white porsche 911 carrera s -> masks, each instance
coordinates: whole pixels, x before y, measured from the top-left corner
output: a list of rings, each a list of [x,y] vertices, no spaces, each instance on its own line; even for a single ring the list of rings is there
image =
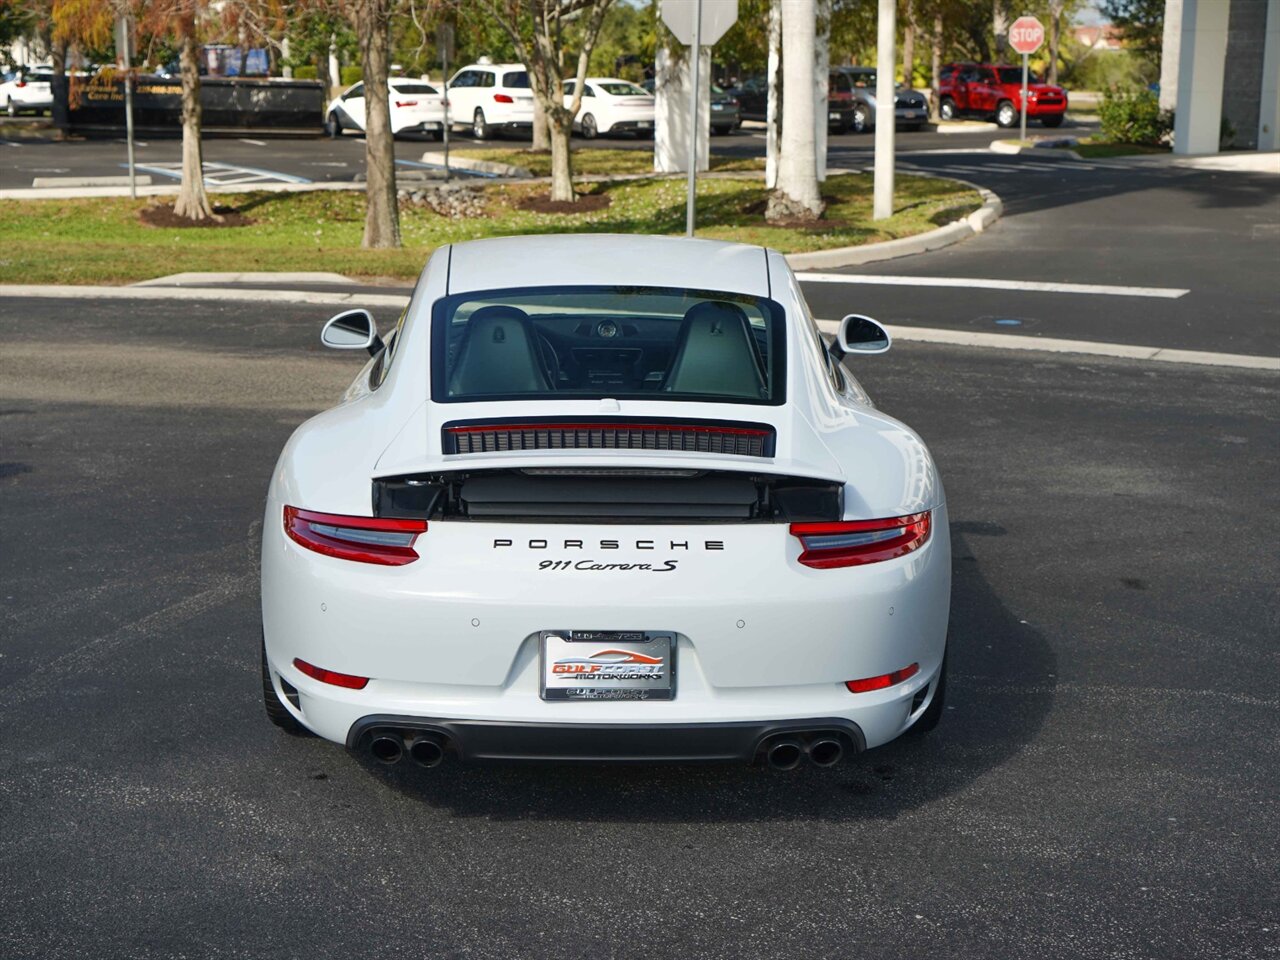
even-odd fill
[[[944,699],[951,549],[943,487],[926,446],[906,425],[876,410],[840,359],[889,349],[889,334],[874,320],[851,314],[827,347],[783,256],[760,247],[690,239],[596,235],[507,238],[445,246],[431,257],[397,326],[383,340],[365,310],[339,313],[322,330],[323,343],[373,355],[338,405],[299,426],[279,457],[267,498],[262,551],[263,681],[268,716],[291,732],[309,731],[387,763],[492,760],[738,761],[791,769],[806,759],[818,767],[938,723]]]

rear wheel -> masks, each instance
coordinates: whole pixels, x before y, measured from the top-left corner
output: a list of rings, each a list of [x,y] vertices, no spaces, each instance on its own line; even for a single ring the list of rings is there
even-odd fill
[[[997,107],[996,114],[996,121],[999,126],[1006,129],[1014,126],[1017,122],[1019,115],[1011,101],[1006,100],[1000,102]]]
[[[945,699],[948,663],[948,656],[944,653],[943,661],[933,698],[929,705],[907,732],[911,734],[921,735],[931,732],[939,725],[945,706]]]
[[[11,98],[6,102],[6,111],[8,116],[12,118],[18,115],[17,106]]]
[[[490,138],[492,134],[492,130],[486,119],[482,109],[477,108],[473,117],[472,132],[475,139],[482,140],[486,140]]]
[[[310,731],[303,727],[280,701],[274,687],[266,655],[264,642],[262,648],[262,678],[264,707],[269,720],[272,724],[293,736],[311,736]]]
[[[1041,119],[1043,126],[1050,128],[1056,128],[1062,125],[1064,119],[1062,115],[1057,115],[1055,116],[1046,116]]]
[[[857,133],[863,133],[867,132],[871,125],[869,108],[865,104],[859,103],[854,108],[852,113],[851,126],[853,131]]]
[[[326,136],[332,139],[341,136],[342,128],[338,117],[335,112],[331,112],[325,120],[324,128]]]
[[[581,126],[582,134],[585,139],[594,139],[598,137],[599,133],[597,123],[593,115],[589,113],[583,115],[581,122]]]
[[[957,117],[957,110],[956,105],[953,99],[949,97],[944,97],[941,101],[939,107],[939,116],[942,121],[954,121]]]

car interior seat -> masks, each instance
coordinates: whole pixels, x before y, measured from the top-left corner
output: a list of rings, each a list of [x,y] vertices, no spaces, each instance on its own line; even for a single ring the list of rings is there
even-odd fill
[[[537,343],[537,335],[527,314],[514,307],[495,305],[479,308],[467,322],[459,344],[449,380],[449,392],[456,395],[528,393],[551,390],[551,386]]]
[[[672,361],[663,387],[665,391],[696,394],[714,394],[754,399],[765,398],[767,394],[749,321],[740,307],[725,301],[706,301],[693,306],[685,315],[678,333]]]

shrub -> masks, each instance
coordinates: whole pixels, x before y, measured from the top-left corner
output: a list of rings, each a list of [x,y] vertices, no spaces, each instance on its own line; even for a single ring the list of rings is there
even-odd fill
[[[1173,130],[1173,115],[1171,111],[1161,110],[1156,94],[1150,90],[1118,87],[1114,87],[1104,91],[1103,98],[1099,108],[1099,117],[1103,137],[1110,142],[1142,144],[1157,146],[1165,143]]]
[[[318,71],[316,66],[312,65],[297,66],[293,70],[293,77],[297,79],[314,80],[318,79]]]
[[[342,66],[340,72],[340,82],[343,87],[351,86],[363,79],[362,67],[354,65]]]

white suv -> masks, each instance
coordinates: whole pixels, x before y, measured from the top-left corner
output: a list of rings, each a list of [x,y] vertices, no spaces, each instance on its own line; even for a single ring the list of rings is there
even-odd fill
[[[20,67],[0,77],[0,110],[4,110],[11,118],[23,112],[37,113],[52,109],[53,99],[51,90],[52,72],[47,68],[36,68]]]
[[[470,126],[474,137],[482,140],[490,138],[499,129],[532,130],[534,107],[527,69],[521,64],[490,64],[479,63],[461,68],[447,84],[452,126]]]

